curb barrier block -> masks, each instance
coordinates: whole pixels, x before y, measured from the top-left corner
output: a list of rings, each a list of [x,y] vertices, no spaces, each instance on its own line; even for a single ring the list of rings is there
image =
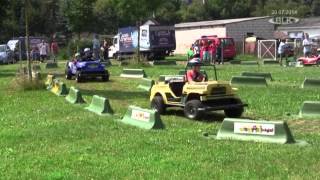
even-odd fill
[[[259,77],[263,77],[270,80],[273,80],[271,73],[257,72],[242,72],[241,76],[248,76]]]
[[[154,61],[150,64],[155,65],[177,65],[176,61],[168,60],[160,60],[158,61]]]
[[[120,76],[120,77],[133,78],[142,78],[146,77],[145,71],[142,69],[123,69],[123,71],[121,75]]]
[[[301,87],[304,88],[320,88],[320,79],[313,79],[305,78],[305,79]]]
[[[145,90],[146,91],[150,92],[150,91],[152,87],[155,83],[154,80],[145,78],[143,78],[141,82],[141,84],[139,84],[138,88],[141,89]]]
[[[279,62],[275,60],[263,60],[263,64],[265,65],[269,64],[270,66],[272,64],[279,65]]]
[[[143,109],[139,107],[133,106],[129,106],[127,111],[125,115],[121,121],[120,119],[120,122],[134,126],[145,129],[160,129],[164,128],[164,125],[161,120],[159,113],[155,110]]]
[[[45,83],[45,84],[47,87],[47,89],[51,89],[53,87],[54,79],[56,78],[55,75],[49,74],[48,76],[47,74],[47,79]]]
[[[52,92],[57,95],[60,96],[66,96],[68,93],[68,91],[65,83],[62,82],[57,79],[55,79],[53,83],[53,87],[51,88],[51,92]]]
[[[92,99],[91,103],[88,107],[84,108],[99,115],[112,115],[113,113],[113,111],[111,107],[108,99],[104,97],[101,97],[97,95],[94,95]]]
[[[232,60],[231,59],[230,64],[241,64],[241,60]]]
[[[241,65],[258,65],[258,61],[241,61]]]
[[[320,117],[320,101],[304,101],[301,107],[299,114],[300,117]]]
[[[35,80],[40,80],[41,78],[41,73],[37,71],[32,71],[32,78]]]
[[[41,71],[41,69],[40,65],[33,65],[32,67],[32,71],[38,72],[36,71]]]
[[[160,75],[159,78],[160,83],[161,82],[168,81],[174,79],[180,80],[184,80],[184,75]]]
[[[47,69],[58,68],[58,66],[57,62],[48,61],[46,64],[45,68]]]
[[[282,144],[295,143],[294,137],[293,137],[289,128],[286,122],[282,121],[258,121],[245,119],[225,118],[222,123],[217,135],[217,139],[229,139],[233,140],[252,141],[260,142],[275,143]]]
[[[85,101],[83,100],[81,92],[77,89],[73,87],[70,87],[69,92],[69,93],[66,97],[65,99],[69,102],[73,104],[78,104],[85,103]]]
[[[233,76],[231,80],[231,85],[244,85],[261,86],[267,86],[267,82],[265,78],[263,77],[246,76]]]

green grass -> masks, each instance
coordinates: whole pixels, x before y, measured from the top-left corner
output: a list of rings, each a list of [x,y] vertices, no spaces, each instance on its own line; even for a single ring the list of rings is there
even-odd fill
[[[135,105],[147,108],[149,104],[148,94],[136,88],[140,80],[125,79],[119,77],[122,68],[116,65],[109,68],[112,75],[110,83],[92,82],[77,84],[73,81],[66,81],[69,87],[73,85],[81,90],[87,102],[96,94],[108,97],[115,112],[114,117],[101,117],[84,109],[85,105],[73,105],[45,90],[31,91],[18,91],[11,88],[10,84],[19,65],[0,66],[0,171],[3,179],[177,179],[314,179],[319,178],[320,140],[320,122],[315,119],[301,119],[296,116],[303,101],[308,100],[320,100],[319,90],[305,90],[299,88],[305,76],[310,77],[319,77],[320,73],[319,68],[315,67],[299,68],[285,68],[278,66],[257,66],[225,65],[217,67],[219,79],[228,81],[234,75],[239,75],[244,71],[252,71],[271,72],[275,81],[269,82],[268,88],[250,87],[239,87],[239,95],[243,101],[249,104],[244,117],[257,119],[276,120],[288,120],[289,125],[296,139],[306,140],[311,146],[282,145],[234,141],[223,141],[203,138],[202,133],[207,132],[217,133],[224,115],[220,113],[209,114],[203,121],[192,121],[183,117],[183,113],[178,110],[170,110],[167,115],[161,117],[166,127],[164,130],[154,130],[148,131],[125,125],[114,121],[123,117],[128,105]],[[157,79],[161,74],[176,74],[183,66],[144,67],[149,78]],[[63,65],[60,63],[60,69],[55,71],[63,76]],[[207,73],[212,77],[213,71],[206,68]]]

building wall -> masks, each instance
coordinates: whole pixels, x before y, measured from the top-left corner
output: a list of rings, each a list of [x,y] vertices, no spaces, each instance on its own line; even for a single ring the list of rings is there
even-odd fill
[[[266,19],[261,19],[246,21],[236,23],[228,24],[226,26],[226,32],[227,36],[232,37],[237,42],[241,42],[243,41],[243,37],[249,33],[254,33],[255,36],[260,37],[266,39],[273,39],[273,34],[275,29],[275,25],[269,22],[269,18],[264,18]]]
[[[176,49],[174,53],[177,54],[186,54],[187,51],[193,43],[203,35],[213,35],[222,36],[220,37],[226,36],[226,28],[223,26],[214,26],[216,27],[200,28],[190,28],[176,29],[175,33],[176,37]]]
[[[286,33],[294,31],[303,31],[304,33],[308,33],[310,37],[311,36],[315,36],[320,34],[320,27],[308,28],[304,28],[298,27],[296,28],[278,28],[278,30]]]

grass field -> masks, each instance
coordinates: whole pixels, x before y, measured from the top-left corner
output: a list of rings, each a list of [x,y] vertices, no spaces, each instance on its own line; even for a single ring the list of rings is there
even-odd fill
[[[167,115],[161,117],[166,127],[162,130],[154,130],[148,131],[121,124],[115,121],[123,116],[127,109],[127,105],[137,105],[145,108],[149,107],[149,99],[148,94],[136,88],[140,80],[130,80],[118,77],[123,68],[115,65],[109,68],[111,75],[111,82],[90,82],[77,84],[73,81],[65,81],[69,87],[73,85],[81,90],[88,103],[94,94],[108,97],[115,112],[114,117],[101,117],[83,109],[87,105],[73,105],[45,90],[31,91],[20,91],[13,89],[10,85],[18,65],[0,66],[0,165],[1,179],[316,179],[320,177],[320,122],[315,119],[302,119],[297,117],[302,102],[306,100],[320,100],[319,90],[305,89],[299,88],[305,77],[320,77],[319,67],[295,68],[285,68],[273,65],[267,66],[222,65],[217,66],[219,79],[229,81],[233,75],[239,75],[244,71],[252,71],[271,72],[275,81],[269,82],[268,88],[258,87],[239,87],[239,95],[249,106],[243,116],[247,118],[271,120],[287,120],[295,138],[307,141],[310,146],[283,145],[234,141],[223,141],[203,138],[202,133],[207,132],[216,133],[219,128],[224,117],[222,113],[217,112],[209,115],[202,121],[192,121],[183,117],[183,112],[178,110],[170,110]],[[161,74],[176,74],[183,66],[144,67],[149,78],[157,79]],[[60,69],[56,71],[62,75],[64,66],[60,64]],[[208,74],[212,77],[213,71],[207,70]]]

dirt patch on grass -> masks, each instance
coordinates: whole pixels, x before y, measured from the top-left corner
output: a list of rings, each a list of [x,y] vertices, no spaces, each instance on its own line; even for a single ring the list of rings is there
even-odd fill
[[[319,134],[320,132],[320,121],[318,120],[292,120],[294,121],[289,121],[288,123],[291,129],[294,129],[295,132],[308,133],[312,133],[312,134],[316,133]]]

